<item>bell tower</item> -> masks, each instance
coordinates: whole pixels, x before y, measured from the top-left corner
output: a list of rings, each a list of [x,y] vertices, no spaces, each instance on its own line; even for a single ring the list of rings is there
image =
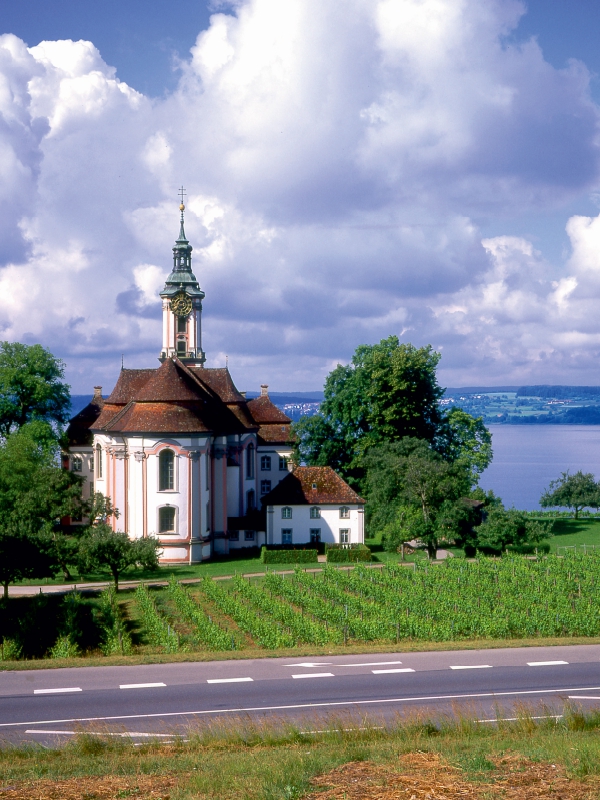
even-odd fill
[[[181,214],[179,235],[173,248],[174,265],[161,293],[163,314],[163,340],[160,361],[176,356],[183,362],[192,366],[203,366],[206,359],[202,349],[201,324],[202,300],[206,297],[191,269],[191,259],[192,247],[186,238],[184,229],[185,193],[183,186],[180,191],[181,202],[179,207]]]

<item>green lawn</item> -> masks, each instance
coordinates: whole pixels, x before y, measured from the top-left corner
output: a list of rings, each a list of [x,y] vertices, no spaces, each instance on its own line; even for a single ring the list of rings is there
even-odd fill
[[[583,552],[583,545],[594,545],[600,548],[600,520],[596,519],[566,519],[562,518],[555,521],[552,530],[553,536],[549,541],[551,552],[556,553],[558,549],[567,546],[571,547],[576,546],[578,552]],[[560,552],[562,555],[565,551],[561,549]]]

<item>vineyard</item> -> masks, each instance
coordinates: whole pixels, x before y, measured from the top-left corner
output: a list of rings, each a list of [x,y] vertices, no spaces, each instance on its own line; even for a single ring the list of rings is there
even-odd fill
[[[411,566],[393,565],[378,569],[359,565],[348,571],[329,566],[318,574],[298,569],[292,574],[269,572],[262,578],[215,581],[209,578],[185,587],[173,577],[166,588],[150,588],[141,584],[134,592],[119,592],[109,589],[92,598],[74,593],[50,600],[46,594],[29,600],[25,614],[24,599],[11,600],[0,621],[0,659],[62,657],[91,654],[166,653],[291,648],[299,645],[328,646],[363,642],[400,643],[406,640],[448,641],[480,638],[495,639],[576,636],[600,636],[600,607],[597,596],[600,573],[600,552],[534,560],[518,556],[472,561],[449,559],[442,566],[419,562]]]

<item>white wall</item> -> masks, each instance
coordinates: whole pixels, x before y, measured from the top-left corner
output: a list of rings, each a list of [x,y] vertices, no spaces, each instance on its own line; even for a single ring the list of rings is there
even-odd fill
[[[321,529],[321,542],[340,543],[340,529],[350,529],[349,543],[364,543],[363,505],[346,505],[350,510],[350,519],[340,518],[340,505],[318,505],[321,513],[320,518],[314,519],[310,517],[310,506],[292,506],[292,519],[282,519],[282,506],[274,506],[267,509],[268,524],[272,524],[272,530],[268,531],[269,544],[277,545],[282,544],[281,529],[292,529],[292,544],[298,544],[310,542],[310,529]]]

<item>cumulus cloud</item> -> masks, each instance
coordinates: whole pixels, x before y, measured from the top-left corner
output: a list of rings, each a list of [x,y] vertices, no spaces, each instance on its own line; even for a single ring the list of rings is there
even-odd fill
[[[0,336],[43,343],[65,358],[75,390],[84,391],[99,380],[112,381],[124,352],[127,366],[154,364],[161,338],[159,289],[170,268],[170,249],[177,231],[176,189],[183,181],[188,191],[186,229],[194,248],[194,269],[205,291],[204,342],[210,365],[223,364],[226,353],[241,388],[254,388],[264,380],[279,388],[315,388],[335,362],[348,359],[356,345],[395,333],[418,344],[430,342],[443,351],[443,377],[446,383],[547,380],[590,381],[600,337],[592,308],[600,290],[600,220],[580,217],[565,220],[573,251],[565,264],[549,264],[540,245],[515,236],[482,237],[484,219],[507,220],[521,213],[558,208],[593,190],[599,181],[598,110],[589,97],[587,69],[578,62],[558,71],[546,62],[536,40],[508,44],[524,8],[512,0],[333,0],[245,0],[233,12],[215,14],[193,47],[175,92],[153,101],[124,84],[91,42],[43,42],[31,48],[12,35],[0,36]]]

